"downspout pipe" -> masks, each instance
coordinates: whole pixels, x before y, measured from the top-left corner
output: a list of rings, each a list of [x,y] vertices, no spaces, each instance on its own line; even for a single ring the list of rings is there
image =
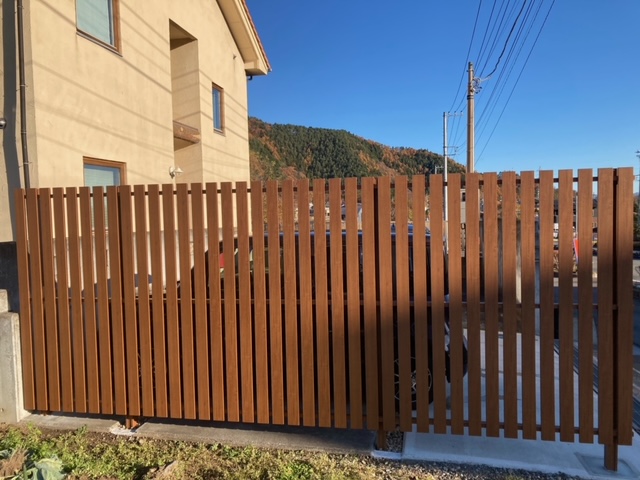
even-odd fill
[[[24,42],[24,35],[23,0],[17,0],[17,29],[19,73],[20,107],[21,137],[22,156],[24,183],[24,188],[30,188],[30,178],[28,152],[27,138],[26,85]]]

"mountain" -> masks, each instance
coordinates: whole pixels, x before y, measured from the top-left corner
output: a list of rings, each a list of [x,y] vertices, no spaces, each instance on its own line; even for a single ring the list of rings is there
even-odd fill
[[[249,126],[251,177],[255,180],[298,178],[324,178],[408,175],[434,173],[437,166],[440,173],[443,168],[443,157],[428,150],[400,147],[391,147],[357,136],[346,131],[293,125],[271,124],[250,116]],[[450,173],[465,172],[465,166],[450,160],[448,164]]]

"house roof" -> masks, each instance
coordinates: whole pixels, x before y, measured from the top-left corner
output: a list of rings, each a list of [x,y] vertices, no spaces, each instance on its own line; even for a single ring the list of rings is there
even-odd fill
[[[271,67],[264,48],[261,41],[245,0],[217,0],[223,14],[243,58],[245,71],[249,75],[264,75],[271,71]]]

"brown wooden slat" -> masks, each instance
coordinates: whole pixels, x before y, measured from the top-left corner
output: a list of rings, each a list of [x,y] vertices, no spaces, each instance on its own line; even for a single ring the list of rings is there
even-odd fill
[[[451,429],[454,434],[464,434],[464,407],[463,366],[463,325],[462,290],[463,286],[462,271],[462,252],[460,227],[461,223],[461,179],[460,174],[450,174],[448,178],[448,279],[450,301],[449,312],[451,347],[450,353],[451,411]]]
[[[535,183],[534,172],[522,172],[521,177],[521,185],[520,190],[521,206],[520,210],[521,220],[520,230],[521,240],[521,275],[522,305],[521,312],[522,334],[521,344],[522,364],[522,413],[523,437],[527,439],[535,439],[537,435],[537,415],[536,368],[536,333],[535,298],[536,284],[535,270],[536,266],[535,237],[536,232],[535,217]]]
[[[81,295],[82,285],[79,223],[78,214],[78,190],[73,187],[66,188],[69,247],[70,291],[70,303],[73,351],[74,401],[74,408],[76,412],[83,413],[87,411],[86,384],[86,367],[84,354],[85,350],[84,343],[84,322],[82,312],[82,299]],[[30,241],[29,248],[33,248]]]
[[[113,351],[113,379],[115,399],[115,414],[128,415],[125,339],[123,308],[122,275],[120,235],[121,224],[119,211],[120,205],[117,187],[107,187],[107,197],[109,260],[111,287],[111,316]]]
[[[413,233],[413,273],[412,277],[413,285],[414,318],[415,326],[415,352],[417,388],[416,396],[417,406],[417,428],[419,432],[429,432],[429,390],[431,386],[431,373],[429,369],[429,351],[430,353],[428,322],[428,303],[427,274],[429,260],[427,254],[428,247],[426,235],[425,192],[425,176],[412,176],[412,185]]]
[[[296,187],[298,191],[298,210],[299,250],[298,255],[300,303],[300,331],[302,392],[303,410],[303,426],[316,426],[315,377],[315,361],[313,308],[312,287],[312,266],[310,220],[309,215],[309,182],[306,178],[296,181]]]
[[[137,274],[139,340],[139,344],[141,395],[141,413],[145,416],[153,416],[155,411],[154,404],[153,371],[153,357],[150,299],[150,279],[147,218],[146,190],[144,185],[135,185],[134,191],[135,239]]]
[[[333,356],[332,360],[333,366],[334,419],[335,427],[342,428],[347,427],[346,363],[344,304],[343,266],[342,253],[343,246],[342,242],[341,199],[341,179],[329,179],[330,231],[330,277],[331,319],[331,329]]]
[[[66,238],[66,224],[65,211],[64,188],[53,188],[53,206],[55,233],[56,286],[60,349],[59,354],[60,364],[61,410],[67,412],[73,412],[73,376],[71,328],[69,306],[69,286]]]
[[[183,407],[183,417],[189,419],[196,419],[197,400],[195,389],[195,359],[193,313],[192,308],[191,252],[190,217],[189,202],[190,204],[189,188],[188,184],[176,184],[176,192],[178,227],[178,246],[180,281],[179,298],[179,316],[181,351],[182,383]]]
[[[236,187],[236,202],[237,208],[238,252],[239,328],[240,348],[241,394],[242,421],[252,423],[254,420],[255,411],[254,402],[254,386],[253,329],[251,313],[251,279],[249,233],[248,201],[247,182],[237,182]]]
[[[554,287],[553,264],[553,234],[554,212],[554,180],[552,171],[541,171],[539,175],[539,211],[540,233],[540,386],[540,400],[542,431],[542,440],[555,440],[555,416],[554,329]]]
[[[107,231],[105,223],[105,193],[103,187],[93,187],[94,200],[93,209],[95,244],[96,284],[97,308],[97,318],[99,337],[100,389],[101,407],[102,413],[112,414],[114,410],[112,367],[112,350],[111,335],[112,331],[109,307],[109,281],[106,240]]]
[[[211,385],[213,409],[213,420],[220,421],[225,420],[225,394],[226,396],[224,369],[224,345],[221,286],[220,277],[220,228],[218,187],[216,183],[207,183],[206,187],[208,242],[208,252],[207,256],[208,268],[207,282],[209,302],[210,341],[211,369]]]
[[[499,303],[499,255],[497,210],[498,202],[497,175],[493,173],[484,174],[484,239],[485,315],[485,348],[486,406],[487,436],[494,437],[499,435],[500,426],[499,371],[499,344],[498,339]]]
[[[407,185],[407,178],[403,176],[395,177],[395,273],[395,281],[397,289],[397,347],[399,383],[398,387],[399,399],[399,423],[401,431],[411,431],[412,425],[412,397],[411,399],[412,375],[411,360],[414,355],[411,346],[411,316],[409,286],[408,196]]]
[[[613,371],[614,365],[613,350],[614,344],[613,313],[614,265],[615,261],[614,250],[615,215],[611,214],[615,211],[614,198],[614,169],[598,169],[598,256],[597,260],[598,278],[598,367],[599,371],[598,380],[598,439],[600,444],[611,445],[614,441],[614,411],[615,407],[614,398],[614,378]]]
[[[53,227],[51,201],[51,190],[46,188],[40,190],[39,200],[40,218],[41,244],[43,286],[44,312],[46,342],[48,395],[49,409],[53,411],[61,410],[59,355],[58,321],[56,308],[54,252],[53,237]]]
[[[152,287],[151,285],[152,302],[153,364],[155,393],[154,398],[155,415],[161,417],[168,417],[168,400],[166,342],[166,336],[164,308],[164,279],[162,241],[162,228],[160,196],[160,188],[157,184],[148,186],[149,236],[149,244],[151,263]]]
[[[433,368],[432,372],[434,395],[434,432],[443,434],[446,430],[446,402],[444,333],[445,315],[445,280],[444,247],[442,240],[444,236],[443,221],[443,179],[441,175],[432,175],[430,179],[430,188],[429,210],[431,235],[430,250],[431,263],[430,274],[432,309],[432,348]]]
[[[350,427],[359,429],[363,427],[363,415],[362,368],[361,326],[360,311],[360,287],[359,283],[360,269],[360,254],[358,245],[357,178],[348,178],[344,180],[345,198],[345,210],[346,243],[345,248],[347,305],[348,353]]]
[[[239,386],[238,343],[236,300],[237,302],[236,287],[235,251],[233,200],[232,184],[224,181],[221,185],[221,199],[224,270],[223,274],[224,282],[223,293],[224,301],[225,363],[226,371],[227,421],[240,421]]]
[[[480,189],[479,182],[480,176],[474,172],[466,176],[465,192],[466,230],[465,254],[466,272],[468,348],[468,371],[467,375],[468,391],[468,402],[469,434],[478,436],[482,434],[481,381],[481,371],[480,308],[481,263],[480,240],[480,205],[479,201]]]
[[[26,191],[22,189],[17,189],[14,195],[16,219],[17,258],[21,317],[20,328],[22,367],[23,395],[24,408],[28,410],[36,409],[36,395],[33,351],[34,333],[32,327],[32,302],[29,273],[30,269],[30,254],[31,244],[27,229]]]
[[[504,408],[505,438],[518,438],[518,394],[517,361],[516,273],[517,263],[516,188],[516,172],[504,172],[502,178],[502,209],[503,269],[502,275],[503,281],[503,350]]]
[[[379,297],[381,368],[382,429],[388,431],[394,430],[396,426],[395,375],[394,369],[395,363],[394,345],[393,304],[393,291],[392,287],[393,277],[391,230],[391,204],[390,181],[388,177],[378,178],[377,198],[378,216],[377,220],[378,236],[377,252],[379,271],[378,269]]]
[[[132,203],[132,190],[130,185],[124,185],[119,188],[120,210],[121,238],[124,309],[125,341],[127,373],[127,386],[128,416],[139,416],[141,411],[140,404],[140,373],[138,337],[138,324],[136,304],[135,255],[133,240],[134,233]]]
[[[560,341],[559,364],[559,389],[561,441],[574,441],[574,407],[573,370],[573,249],[574,226],[573,219],[573,170],[560,170],[559,175],[559,272],[558,276],[560,300],[559,311],[559,333]]]
[[[49,410],[48,393],[48,383],[46,349],[45,317],[43,299],[43,282],[41,242],[40,234],[39,191],[31,188],[27,193],[27,220],[28,236],[30,244],[29,275],[31,282],[30,286],[32,294],[32,309],[34,366],[36,409],[44,411]]]
[[[631,445],[633,434],[632,426],[633,422],[633,347],[632,338],[634,337],[633,314],[634,305],[632,288],[633,244],[633,185],[634,177],[632,168],[622,168],[617,170],[616,207],[616,236],[615,253],[617,276],[616,275],[617,329],[615,336],[615,349],[617,356],[615,367],[617,371],[616,394],[616,428],[618,435],[617,440],[619,445]]]
[[[194,321],[196,360],[197,418],[201,420],[211,420],[211,394],[209,363],[211,357],[209,353],[209,342],[210,334],[208,326],[206,273],[207,269],[205,246],[205,235],[203,185],[195,182],[191,187],[192,217],[193,247],[193,289],[195,306],[194,310],[195,316]],[[217,228],[212,233],[217,240]]]
[[[287,403],[287,425],[300,425],[299,360],[299,347],[297,301],[297,291],[296,270],[297,272],[294,215],[295,206],[294,202],[293,181],[285,180],[282,184],[282,220],[283,224],[284,296],[285,334],[285,351]]]
[[[316,365],[318,412],[318,427],[330,427],[332,422],[331,415],[332,411],[331,404],[331,369],[329,323],[329,316],[327,254],[327,238],[325,216],[326,197],[325,192],[325,180],[317,179],[313,181],[313,199],[314,211],[313,246],[315,310],[316,342]]]
[[[361,183],[362,211],[362,259],[364,334],[366,388],[365,392],[366,398],[366,412],[367,428],[371,430],[378,430],[380,413],[379,404],[379,379],[378,360],[377,283],[375,239],[376,231],[374,192],[375,179],[371,178],[362,178]]]
[[[267,253],[265,252],[264,197],[262,183],[254,180],[251,184],[251,215],[253,238],[253,279],[254,291],[253,296],[254,300],[255,348],[256,401],[257,422],[265,424],[270,422],[269,373],[269,355],[267,314],[266,285],[266,269]]]
[[[278,183],[274,181],[266,181],[267,199],[267,222],[268,242],[267,246],[268,252],[269,276],[268,280],[269,284],[268,295],[269,309],[268,324],[270,335],[270,367],[272,420],[274,424],[285,424],[284,364],[283,349],[283,324],[281,296],[282,292],[281,277],[281,255],[278,196]]]
[[[82,240],[82,255],[83,287],[86,353],[87,390],[88,396],[88,413],[100,413],[99,368],[95,294],[95,274],[93,266],[94,249],[93,244],[92,205],[90,188],[86,187],[80,187],[80,208]]]
[[[579,245],[578,252],[578,352],[579,358],[579,419],[580,443],[593,443],[594,414],[593,367],[593,260],[593,251],[592,246],[594,213],[593,208],[593,173],[591,169],[580,169],[578,173],[578,191],[577,220]]]
[[[169,418],[182,418],[182,384],[180,363],[179,320],[177,290],[176,286],[178,281],[177,276],[176,254],[177,250],[175,218],[174,186],[166,183],[162,188],[163,219],[164,229],[164,250],[166,283],[166,326],[169,396]]]

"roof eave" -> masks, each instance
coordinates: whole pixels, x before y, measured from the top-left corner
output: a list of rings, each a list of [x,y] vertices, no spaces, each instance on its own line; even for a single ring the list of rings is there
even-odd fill
[[[243,58],[245,71],[247,75],[265,75],[272,70],[265,51],[247,6],[245,0],[217,0],[222,12]]]

